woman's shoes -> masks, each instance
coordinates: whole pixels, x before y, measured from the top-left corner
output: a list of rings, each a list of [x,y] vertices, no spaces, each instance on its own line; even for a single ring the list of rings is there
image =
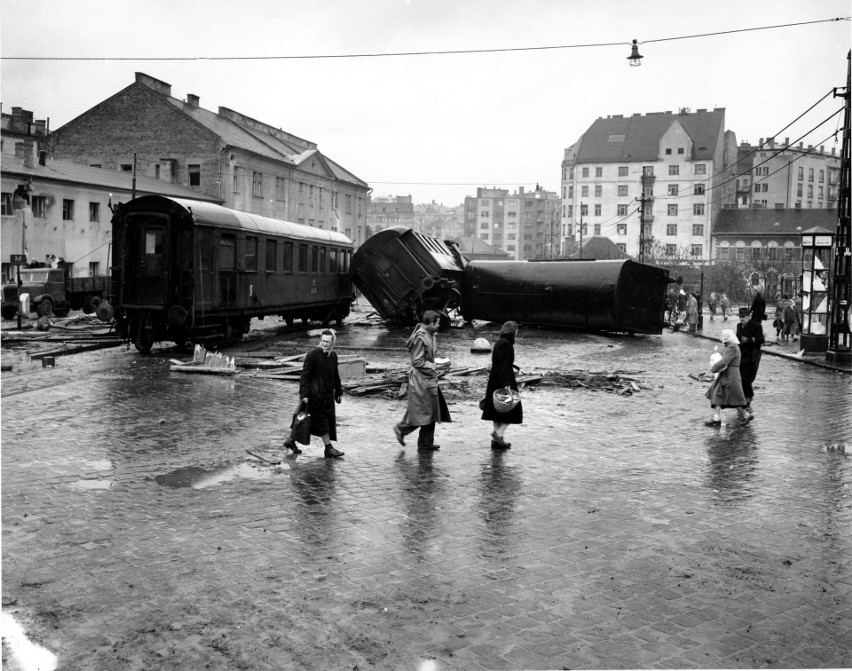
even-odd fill
[[[303,451],[296,445],[295,441],[291,438],[287,438],[284,442],[284,448],[291,450],[295,454],[299,454]]]
[[[492,441],[492,449],[496,445],[501,449],[509,449],[511,446],[511,444],[507,442],[494,431],[491,435]]]
[[[503,450],[510,449],[511,445],[510,443],[504,443],[502,444],[493,439],[491,442],[491,449],[496,450]]]
[[[396,438],[400,445],[405,446],[404,436],[398,424],[394,426],[394,433]]]
[[[324,458],[338,458],[344,456],[345,453],[336,449],[333,445],[329,443],[325,448],[324,453]]]

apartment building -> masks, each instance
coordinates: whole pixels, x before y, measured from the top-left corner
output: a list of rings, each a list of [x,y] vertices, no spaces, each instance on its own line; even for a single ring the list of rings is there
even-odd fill
[[[366,215],[367,237],[393,226],[403,226],[409,228],[415,228],[415,216],[414,207],[411,195],[405,196],[398,196],[390,195],[371,198],[367,204]]]
[[[777,142],[772,137],[765,139],[761,137],[757,147],[743,141],[739,146],[735,180],[736,188],[735,199],[727,198],[725,208],[775,209],[790,208],[817,209],[833,209],[837,208],[840,168],[840,158],[833,147],[828,153],[824,145],[817,148],[811,145],[805,147],[803,143],[793,146],[786,137],[783,143]]]
[[[464,214],[464,235],[478,238],[507,252],[514,260],[556,258],[561,255],[560,212],[560,201],[558,193],[544,190],[537,184],[534,190],[527,192],[523,186],[512,194],[506,189],[479,187],[476,196],[465,197]]]
[[[671,257],[687,255],[699,260],[711,257],[711,229],[726,197],[732,197],[736,186],[724,178],[737,159],[735,134],[724,131],[725,108],[691,110],[684,108],[675,113],[670,111],[629,116],[615,115],[597,119],[575,144],[565,149],[562,165],[562,185],[561,234],[564,247],[568,241],[582,242],[581,237],[602,236],[611,239],[620,250],[641,261],[652,247]]]

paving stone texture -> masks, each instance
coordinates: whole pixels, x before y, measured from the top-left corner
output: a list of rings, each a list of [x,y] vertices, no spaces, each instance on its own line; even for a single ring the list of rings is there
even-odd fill
[[[525,423],[506,432],[513,448],[501,453],[490,450],[489,425],[479,419],[478,396],[447,393],[454,422],[437,428],[441,451],[427,454],[396,444],[391,427],[404,413],[404,400],[347,395],[339,409],[340,460],[323,460],[319,441],[275,467],[261,465],[244,451],[278,447],[297,394],[295,384],[238,376],[228,379],[169,373],[168,353],[145,358],[123,349],[60,358],[55,369],[22,366],[3,375],[2,430],[3,609],[23,624],[30,638],[57,655],[60,669],[343,669],[816,668],[852,666],[852,469],[848,454],[852,443],[851,376],[771,355],[764,357],[757,383],[754,421],[745,425],[729,409],[720,428],[707,428],[706,384],[689,376],[704,371],[714,343],[678,332],[630,339],[524,328],[516,346],[516,361],[524,373],[574,369],[631,371],[643,389],[631,396],[546,385],[523,391]],[[496,338],[497,324],[442,335],[439,353],[458,366],[488,363],[468,350],[474,337]],[[365,338],[353,325],[341,330],[340,345]],[[402,346],[407,331],[382,335],[381,343]],[[381,359],[399,363],[405,352],[384,351]]]

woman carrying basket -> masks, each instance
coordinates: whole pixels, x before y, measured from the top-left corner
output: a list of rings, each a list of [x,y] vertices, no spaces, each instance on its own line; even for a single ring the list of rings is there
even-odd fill
[[[501,327],[499,337],[492,350],[492,364],[487,385],[485,397],[481,404],[483,412],[481,419],[493,422],[493,430],[491,434],[491,448],[501,450],[510,448],[511,444],[504,440],[504,433],[509,424],[521,424],[523,420],[523,409],[520,400],[516,405],[506,412],[500,412],[494,405],[494,392],[506,388],[517,391],[517,384],[514,369],[514,344],[518,329],[517,323],[513,321],[507,321]]]

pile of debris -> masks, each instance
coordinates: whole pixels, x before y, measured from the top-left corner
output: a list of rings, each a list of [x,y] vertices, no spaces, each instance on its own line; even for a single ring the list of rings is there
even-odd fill
[[[643,389],[651,389],[640,385],[639,380],[632,376],[644,372],[638,371],[591,372],[575,369],[576,370],[557,372],[557,371],[545,373],[543,383],[574,388],[583,388],[595,391],[604,391],[621,395],[631,395]]]

